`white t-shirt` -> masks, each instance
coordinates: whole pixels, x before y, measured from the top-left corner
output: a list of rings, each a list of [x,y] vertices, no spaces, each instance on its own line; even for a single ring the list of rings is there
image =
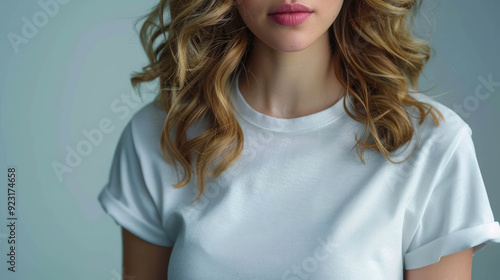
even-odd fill
[[[411,160],[395,165],[378,153],[366,148],[364,165],[356,153],[354,133],[360,136],[365,126],[349,118],[343,107],[343,99],[326,109],[310,115],[289,119],[276,118],[257,112],[242,98],[237,79],[232,84],[233,103],[241,116],[236,114],[244,133],[244,152],[234,166],[214,180],[207,179],[206,191],[199,200],[191,204],[198,192],[196,175],[186,187],[178,189],[171,187],[183,177],[163,159],[159,139],[166,114],[151,102],[136,113],[121,135],[111,168],[109,182],[101,191],[98,198],[104,210],[116,223],[144,240],[157,245],[173,247],[168,272],[168,280],[213,279],[221,280],[248,279],[318,279],[356,280],[403,279],[404,269],[415,269],[438,262],[440,257],[473,247],[475,253],[489,242],[500,242],[500,227],[493,215],[476,157],[470,127],[452,110],[422,94],[412,94],[415,98],[431,103],[444,114],[446,120],[436,127],[430,117],[419,127],[410,147],[403,152],[395,161],[404,160],[420,136],[418,148]],[[189,140],[199,134],[202,129],[194,124],[188,131]]]

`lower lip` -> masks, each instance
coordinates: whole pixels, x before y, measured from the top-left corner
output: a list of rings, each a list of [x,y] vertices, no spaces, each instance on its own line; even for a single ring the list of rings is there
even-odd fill
[[[311,14],[312,16],[312,12],[296,12],[294,13],[283,13],[268,15],[272,20],[281,25],[290,26],[298,25],[304,22]]]

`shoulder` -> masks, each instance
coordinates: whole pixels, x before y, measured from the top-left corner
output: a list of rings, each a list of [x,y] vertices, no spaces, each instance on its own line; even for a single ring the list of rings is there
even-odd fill
[[[167,114],[156,101],[152,101],[148,103],[134,114],[130,121],[130,124],[133,135],[139,139],[144,140],[151,139],[151,137],[160,137],[164,127],[165,122],[167,118]],[[196,136],[205,128],[206,124],[205,120],[201,119],[194,122],[187,128],[187,138],[190,139]],[[173,139],[175,128],[170,133],[170,137]]]
[[[164,124],[167,115],[154,101],[143,105],[143,107],[135,112],[124,129],[120,140],[123,144],[122,152],[130,159],[121,163],[134,169],[132,173],[141,174],[143,182],[151,195],[156,201],[157,205],[161,205],[161,199],[165,199],[165,194],[166,190],[163,186],[170,186],[180,181],[174,165],[170,164],[164,157],[162,149],[161,136],[163,132]]]
[[[132,117],[129,123],[131,131],[134,137],[138,139],[150,138],[151,136],[158,135],[158,137],[162,129],[167,115],[168,114],[164,111],[153,101],[153,102],[148,103],[136,112]]]
[[[411,93],[412,96],[417,100],[421,102],[429,104],[437,110],[443,115],[443,119],[440,119],[438,127],[435,125],[431,115],[429,114],[422,125],[429,126],[429,132],[430,136],[434,138],[438,136],[441,137],[450,137],[454,138],[458,134],[467,131],[471,130],[468,124],[461,117],[461,116],[449,107],[438,101],[434,98],[421,93]],[[417,110],[413,108],[413,113]],[[418,126],[418,120],[417,123]]]
[[[163,154],[161,148],[161,137],[164,133],[164,126],[167,119],[167,114],[156,101],[152,101],[146,104],[133,115],[124,131],[129,135],[139,158],[155,158],[160,159],[157,157],[163,158]],[[197,121],[188,127],[186,136],[188,141],[201,133],[204,127],[196,124],[203,121]],[[168,132],[171,141],[175,144],[175,134],[177,130],[178,124],[176,124],[173,129]]]
[[[438,101],[433,97],[420,93],[410,93],[416,100],[430,105],[441,113],[444,118],[439,118],[439,122],[437,126],[431,114],[427,115],[422,123],[420,123],[420,112],[416,107],[406,108],[411,117],[412,122],[415,132],[413,139],[409,145],[417,145],[417,150],[438,162],[438,158],[442,159],[450,155],[458,144],[461,138],[466,137],[470,137],[472,133],[470,126],[463,120],[459,114],[454,111],[449,107]]]
[[[159,108],[154,102],[144,104],[143,107],[136,111],[123,129],[119,142],[119,147],[132,156],[136,157],[142,165],[154,161],[152,159],[161,160],[162,154],[160,143],[160,138],[163,128],[166,113]]]

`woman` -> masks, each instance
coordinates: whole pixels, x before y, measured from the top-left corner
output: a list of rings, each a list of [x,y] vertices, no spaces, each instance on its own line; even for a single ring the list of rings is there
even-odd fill
[[[494,219],[476,158],[469,126],[453,111],[423,94],[412,91],[430,54],[430,46],[413,38],[407,19],[419,6],[413,0],[315,0],[293,1],[247,0],[162,0],[148,16],[141,30],[141,40],[151,63],[132,78],[133,86],[159,78],[161,89],[156,100],[136,113],[121,135],[112,165],[109,182],[99,195],[101,206],[122,227],[124,278],[135,276],[141,279],[227,279],[470,279],[473,254],[490,242],[500,242],[500,226]],[[170,11],[170,22],[164,25],[164,10]],[[182,167],[183,178],[179,179],[178,164]]]

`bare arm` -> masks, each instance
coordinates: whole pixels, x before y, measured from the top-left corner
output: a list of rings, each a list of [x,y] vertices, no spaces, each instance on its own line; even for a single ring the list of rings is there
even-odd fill
[[[419,268],[418,269],[406,270],[404,280],[446,280],[444,279],[452,280],[471,280],[473,248],[471,248],[466,250],[462,251],[442,257],[437,263]]]
[[[168,265],[173,247],[165,247],[152,244],[141,239],[128,231],[122,227],[123,253],[123,280],[163,280],[167,279]]]

